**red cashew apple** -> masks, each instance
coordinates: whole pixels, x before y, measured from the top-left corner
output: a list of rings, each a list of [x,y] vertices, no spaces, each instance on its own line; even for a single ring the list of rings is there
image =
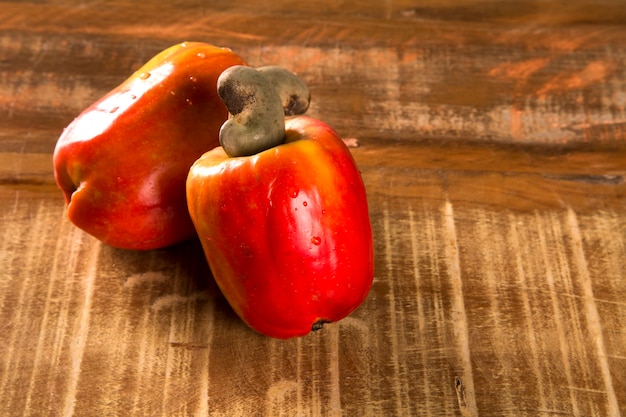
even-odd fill
[[[371,287],[374,267],[372,233],[364,184],[350,151],[333,129],[321,121],[302,115],[285,118],[275,89],[254,68],[239,66],[227,69],[220,77],[218,90],[232,115],[221,129],[221,146],[204,154],[191,168],[187,181],[187,199],[190,213],[215,280],[235,312],[253,329],[265,335],[283,339],[307,334],[322,327],[324,323],[338,321],[350,314],[364,301]]]
[[[55,179],[65,197],[68,217],[75,225],[111,246],[128,249],[153,249],[171,245],[195,236],[195,231],[186,206],[185,183],[189,168],[203,153],[219,145],[218,135],[220,127],[228,117],[228,111],[216,92],[217,77],[228,67],[243,64],[243,60],[230,50],[198,42],[188,42],[173,46],[158,54],[120,85],[84,110],[63,132],[57,142],[53,157]]]

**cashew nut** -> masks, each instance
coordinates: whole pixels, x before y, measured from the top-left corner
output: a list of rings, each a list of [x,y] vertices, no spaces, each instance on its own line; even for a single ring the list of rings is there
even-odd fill
[[[294,73],[284,68],[277,66],[265,66],[256,68],[267,78],[277,91],[280,96],[285,115],[297,115],[305,113],[309,106],[311,97],[310,92],[306,84]]]
[[[218,94],[226,106],[230,114],[229,119],[221,126],[219,140],[226,153],[231,157],[252,155],[283,143],[285,135],[284,111],[280,96],[272,84],[263,73],[251,67],[243,66],[234,66],[225,70],[220,76],[217,83]]]

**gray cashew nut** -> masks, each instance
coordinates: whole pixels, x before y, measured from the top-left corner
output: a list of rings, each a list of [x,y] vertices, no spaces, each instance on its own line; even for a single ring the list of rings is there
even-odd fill
[[[256,69],[263,73],[277,91],[280,96],[285,115],[297,115],[305,113],[309,106],[311,97],[309,88],[296,74],[284,68],[277,66],[263,66]]]
[[[226,106],[230,114],[229,119],[222,125],[219,135],[220,143],[228,155],[232,157],[252,155],[283,143],[285,136],[285,117],[281,98],[275,88],[263,73],[251,67],[243,66],[234,66],[227,69],[219,76],[217,84],[218,94]]]

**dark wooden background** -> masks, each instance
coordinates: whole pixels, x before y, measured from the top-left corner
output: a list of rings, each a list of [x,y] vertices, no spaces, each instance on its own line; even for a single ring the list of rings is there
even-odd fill
[[[248,415],[295,416],[626,416],[626,5],[622,0],[582,1],[291,1],[49,1],[0,1],[0,416],[225,416]],[[367,187],[376,249],[375,283],[367,300],[353,315],[310,336],[288,341],[272,340],[251,332],[237,319],[215,287],[197,241],[158,251],[132,252],[109,248],[72,226],[65,217],[62,196],[53,181],[51,155],[57,137],[72,118],[164,48],[187,39],[231,47],[253,65],[277,64],[294,70],[310,85],[314,99],[309,113],[330,123],[343,137],[357,139],[360,146],[352,149]]]

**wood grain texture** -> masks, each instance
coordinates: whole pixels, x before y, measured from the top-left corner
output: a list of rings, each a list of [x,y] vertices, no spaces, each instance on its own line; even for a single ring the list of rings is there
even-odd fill
[[[621,1],[385,1],[295,2],[283,0],[269,1],[78,2],[52,1],[0,1],[0,416],[556,416],[626,416],[626,10]],[[329,122],[343,137],[357,139],[359,146],[352,149],[367,189],[375,242],[375,281],[367,301],[349,317],[306,337],[282,342],[253,333],[235,316],[213,281],[197,240],[159,251],[135,252],[112,249],[74,227],[65,216],[62,197],[53,180],[51,154],[61,130],[83,109],[165,47],[184,40],[200,40],[231,47],[253,65],[278,64],[297,71],[314,92],[310,114]]]

